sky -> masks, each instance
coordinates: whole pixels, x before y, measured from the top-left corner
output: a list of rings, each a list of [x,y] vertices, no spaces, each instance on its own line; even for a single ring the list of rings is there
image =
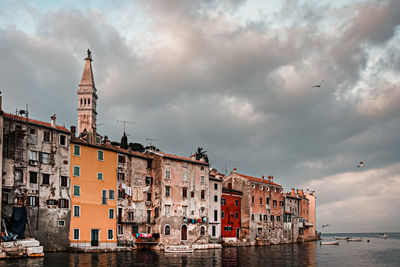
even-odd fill
[[[324,232],[400,232],[400,97],[400,1],[293,1],[241,1],[237,0],[169,1],[16,1],[0,0],[0,88],[3,98],[3,110],[11,113],[28,105],[31,118],[48,121],[54,112],[57,116],[57,124],[77,125],[77,91],[84,65],[87,49],[92,50],[94,75],[98,96],[98,131],[112,140],[120,141],[124,126],[117,120],[125,120],[129,142],[152,143],[166,153],[188,156],[200,145],[207,151],[212,167],[229,173],[235,165],[239,173],[255,176],[270,175],[289,192],[292,187],[315,190],[317,195],[317,230]],[[356,168],[360,160],[365,163],[364,167]],[[321,224],[331,224],[328,228],[321,229]]]

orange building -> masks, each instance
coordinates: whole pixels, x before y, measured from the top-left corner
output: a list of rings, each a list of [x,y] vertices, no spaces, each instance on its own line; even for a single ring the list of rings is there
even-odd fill
[[[70,241],[71,247],[114,247],[117,245],[116,232],[116,214],[117,202],[116,198],[117,188],[116,169],[117,171],[117,153],[103,145],[90,144],[81,139],[73,137],[71,141],[71,211],[70,234]]]

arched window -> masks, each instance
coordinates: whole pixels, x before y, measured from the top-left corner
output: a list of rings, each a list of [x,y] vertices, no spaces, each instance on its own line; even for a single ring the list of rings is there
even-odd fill
[[[88,103],[90,106],[90,99],[88,99]]]
[[[200,228],[200,235],[203,236],[205,235],[205,228],[206,227],[202,226]]]
[[[164,235],[169,236],[170,234],[170,227],[171,226],[167,225],[165,227]]]
[[[83,99],[81,97],[80,102],[81,106],[83,103]]]
[[[86,97],[84,100],[84,105],[86,105]]]

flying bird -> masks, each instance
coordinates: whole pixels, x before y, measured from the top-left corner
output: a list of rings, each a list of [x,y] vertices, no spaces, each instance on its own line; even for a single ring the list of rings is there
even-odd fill
[[[323,80],[318,84],[316,84],[311,87],[313,88],[320,88],[322,83],[324,80]]]
[[[322,229],[323,228],[330,226],[329,224],[326,224],[322,225]]]
[[[362,163],[361,161],[357,167],[358,168],[365,166],[364,165],[363,161]]]

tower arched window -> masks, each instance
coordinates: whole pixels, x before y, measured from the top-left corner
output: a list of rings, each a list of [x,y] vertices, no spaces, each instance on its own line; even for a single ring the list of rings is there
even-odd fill
[[[90,105],[90,99],[88,99],[88,105]]]
[[[80,102],[81,106],[83,103],[83,99],[81,97]]]
[[[167,225],[165,226],[164,235],[169,236],[170,235],[170,231],[171,229],[169,225]]]
[[[86,97],[84,100],[84,105],[86,105]]]

